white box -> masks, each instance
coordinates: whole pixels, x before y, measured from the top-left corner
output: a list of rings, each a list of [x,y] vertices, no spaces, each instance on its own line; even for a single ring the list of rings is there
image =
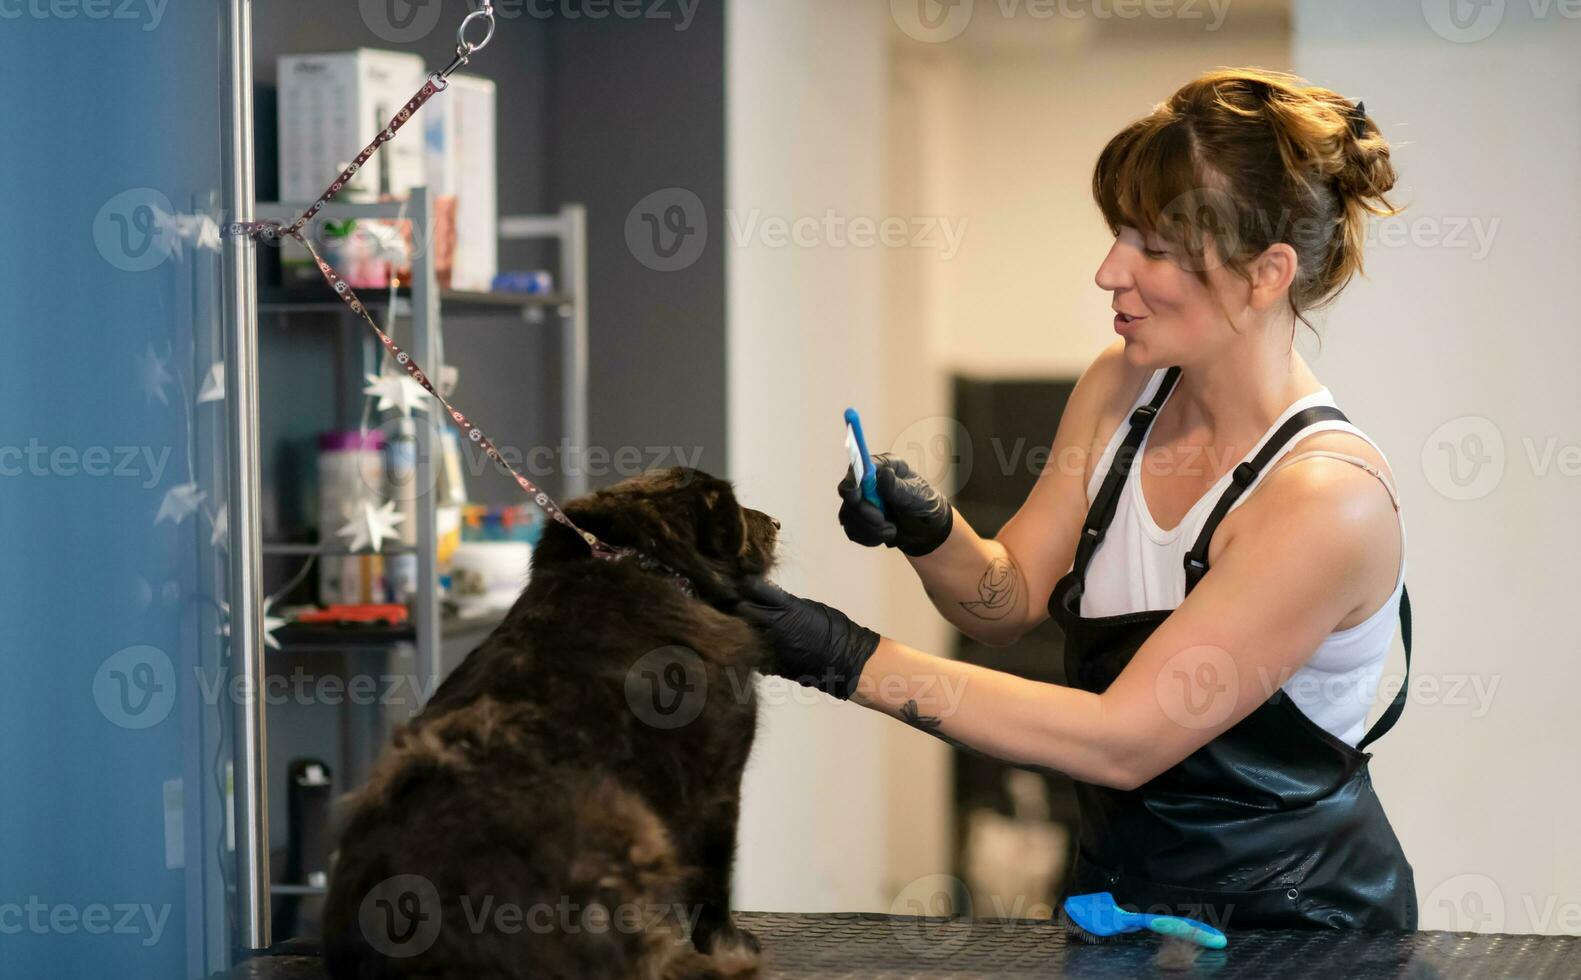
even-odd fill
[[[428,185],[437,202],[448,195],[455,198],[455,245],[450,275],[451,289],[489,291],[498,268],[498,224],[496,146],[496,87],[494,81],[464,74],[450,77],[448,88],[432,98],[419,114],[425,114],[424,131],[427,151],[426,168]]]
[[[285,55],[278,60],[278,96],[280,192],[282,201],[307,204],[317,199],[364,147],[370,144],[401,108],[421,88],[426,77],[424,60],[416,54],[359,48],[349,52]],[[393,139],[385,143],[337,196],[336,201],[376,201],[381,194],[404,195],[426,179],[420,128],[410,123]]]

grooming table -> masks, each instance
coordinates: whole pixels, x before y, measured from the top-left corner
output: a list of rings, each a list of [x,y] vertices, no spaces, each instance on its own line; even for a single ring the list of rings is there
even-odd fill
[[[1370,933],[1315,931],[1229,931],[1230,947],[1221,951],[1188,951],[1185,961],[1164,958],[1179,947],[1164,948],[1157,936],[1135,936],[1094,946],[1067,938],[1061,926],[1049,920],[932,918],[866,913],[792,913],[736,912],[736,922],[755,933],[765,946],[762,978],[972,978],[1133,977],[1142,976],[1238,978],[1301,977],[1516,978],[1581,977],[1581,937],[1438,932]],[[315,956],[275,955],[248,960],[225,976],[237,980],[321,980],[326,976]]]

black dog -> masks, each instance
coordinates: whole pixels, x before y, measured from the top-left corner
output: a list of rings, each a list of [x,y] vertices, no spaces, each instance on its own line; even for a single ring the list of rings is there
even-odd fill
[[[533,556],[530,583],[505,620],[438,689],[420,714],[399,730],[354,801],[333,869],[323,919],[327,966],[337,980],[401,977],[445,978],[720,977],[753,975],[758,965],[758,941],[732,922],[729,911],[741,775],[756,730],[753,673],[770,655],[750,626],[714,608],[734,603],[742,577],[764,574],[773,564],[778,522],[736,503],[731,484],[696,470],[678,467],[637,477],[573,501],[564,508],[573,521],[609,544],[631,546],[688,577],[698,595],[689,597],[664,573],[644,569],[633,559],[599,560],[572,530],[551,521]]]

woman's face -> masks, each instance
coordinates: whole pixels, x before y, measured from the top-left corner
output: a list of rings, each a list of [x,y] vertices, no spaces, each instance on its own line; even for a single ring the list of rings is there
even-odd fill
[[[1117,314],[1114,329],[1126,339],[1126,352],[1133,364],[1163,365],[1189,362],[1204,357],[1236,336],[1208,288],[1203,285],[1192,270],[1195,261],[1181,247],[1131,227],[1123,227],[1095,276],[1096,285],[1112,294],[1112,308],[1119,313],[1137,317],[1128,321]],[[1228,297],[1232,276],[1217,263],[1211,250],[1202,261],[1208,263],[1210,283]]]

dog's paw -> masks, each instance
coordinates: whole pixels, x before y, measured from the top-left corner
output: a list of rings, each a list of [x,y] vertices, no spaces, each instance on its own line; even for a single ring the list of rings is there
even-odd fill
[[[725,955],[737,953],[754,956],[761,951],[761,944],[754,934],[738,926],[727,917],[722,919],[700,922],[692,937],[696,948],[701,952],[712,955]]]
[[[756,976],[760,965],[761,945],[755,934],[727,922],[716,929],[706,941],[707,945],[702,951],[708,958],[712,967],[721,978]]]

